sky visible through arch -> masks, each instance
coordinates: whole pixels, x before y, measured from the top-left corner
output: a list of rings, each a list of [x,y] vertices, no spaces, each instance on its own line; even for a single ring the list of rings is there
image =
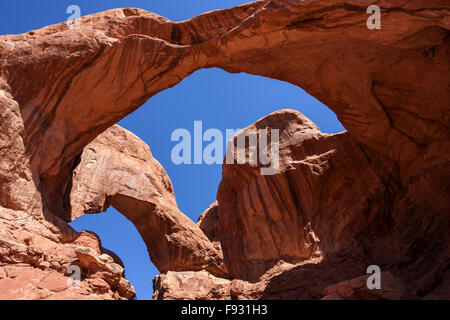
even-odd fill
[[[155,158],[162,164],[172,181],[180,210],[195,221],[202,212],[215,200],[218,185],[221,178],[221,165],[174,165],[171,159],[171,152],[176,143],[171,141],[172,132],[181,127],[193,133],[194,121],[202,121],[204,130],[215,128],[220,130],[244,128],[274,111],[286,108],[299,110],[319,126],[323,132],[332,133],[340,132],[344,130],[332,111],[298,87],[284,82],[246,74],[230,74],[218,69],[199,70],[173,88],[164,91],[153,97],[137,111],[123,119],[119,124],[137,135],[149,145]],[[232,7],[248,2],[244,0],[193,0],[189,1],[171,0],[88,0],[43,0],[39,1],[18,0],[14,1],[0,1],[0,35],[22,33],[48,25],[65,21],[69,15],[65,12],[68,6],[74,4],[80,6],[83,15],[121,7],[138,7],[154,12],[173,20],[184,20],[210,10]],[[77,231],[86,230],[94,231],[100,236],[103,246],[119,255],[125,264],[126,276],[134,286],[139,299],[152,299],[152,278],[159,273],[149,260],[145,245],[134,226],[113,208],[106,213],[95,215],[86,215],[70,223]]]

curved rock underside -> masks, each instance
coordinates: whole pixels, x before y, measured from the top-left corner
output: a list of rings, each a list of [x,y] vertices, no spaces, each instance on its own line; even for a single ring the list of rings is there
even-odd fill
[[[77,233],[66,224],[84,213],[99,213],[112,205],[134,223],[148,247],[150,257],[162,273],[154,280],[155,299],[300,299],[307,298],[348,299],[449,298],[450,277],[449,164],[449,50],[450,6],[447,0],[387,0],[369,1],[382,7],[382,30],[367,30],[366,23],[368,2],[336,0],[263,0],[230,9],[210,12],[183,22],[174,22],[140,9],[117,9],[81,18],[81,30],[68,30],[64,23],[23,34],[0,36],[0,298],[59,299],[130,299],[135,291],[125,279],[120,259],[102,247],[97,236],[87,232]],[[246,129],[257,129],[280,128],[280,171],[274,176],[261,176],[260,165],[224,165],[216,203],[206,210],[196,225],[181,213],[177,207],[170,180],[143,141],[114,124],[157,93],[176,84],[197,69],[215,67],[231,72],[245,72],[290,82],[301,87],[331,108],[348,132],[326,135],[300,113],[286,109],[269,115]],[[381,266],[385,287],[374,292],[363,288],[366,266],[374,264]],[[67,289],[67,270],[74,263],[82,268],[81,290]]]
[[[136,136],[119,126],[115,125],[101,134],[85,148],[79,164],[73,172],[71,199],[71,217],[76,218],[86,213],[97,213],[105,211],[111,205],[119,211],[134,224],[146,243],[151,257],[156,267],[162,272],[184,270],[200,270],[205,269],[214,274],[223,275],[227,274],[226,268],[223,264],[223,257],[220,249],[216,249],[197,225],[178,210],[171,181],[162,167],[153,157],[148,146]]]

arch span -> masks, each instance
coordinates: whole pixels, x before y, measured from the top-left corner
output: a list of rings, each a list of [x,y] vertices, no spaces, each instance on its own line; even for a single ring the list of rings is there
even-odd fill
[[[159,270],[164,273],[171,270],[181,271],[188,270],[200,270],[205,269],[215,275],[226,276],[228,271],[224,265],[221,249],[214,246],[195,223],[183,214],[178,209],[173,190],[172,184],[165,171],[156,159],[154,159],[148,146],[133,134],[117,125],[114,125],[99,136],[85,148],[79,163],[73,174],[71,196],[72,220],[86,213],[97,213],[105,211],[111,205],[135,225],[147,246],[152,261]]]

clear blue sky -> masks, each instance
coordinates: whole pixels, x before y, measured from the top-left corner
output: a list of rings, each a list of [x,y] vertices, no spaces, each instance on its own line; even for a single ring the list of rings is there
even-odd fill
[[[194,221],[215,200],[218,185],[221,178],[221,167],[217,165],[174,165],[171,160],[171,151],[176,143],[171,141],[171,133],[178,128],[186,128],[192,132],[194,121],[202,120],[204,129],[216,128],[221,130],[243,128],[274,111],[286,108],[297,109],[314,121],[325,133],[336,133],[344,130],[332,111],[297,87],[280,81],[244,74],[230,74],[218,69],[210,69],[198,71],[175,87],[160,93],[151,99],[137,111],[122,120],[119,124],[136,134],[149,145],[154,155],[165,168],[174,185],[175,193],[180,209]],[[0,4],[0,34],[13,34],[25,32],[51,24],[62,22],[67,19],[66,8],[72,4],[79,5],[84,15],[102,11],[113,8],[136,7],[155,12],[172,20],[184,20],[207,11],[231,7],[248,2],[244,0],[192,0],[188,1],[174,0],[80,0],[43,0],[39,1],[21,0],[2,0]],[[159,273],[149,260],[145,245],[133,225],[114,209],[110,209],[107,213],[83,216],[71,224],[77,231],[88,230],[96,232],[102,240],[103,246],[117,253],[125,263],[126,276],[135,287],[139,299],[152,299],[152,278]]]

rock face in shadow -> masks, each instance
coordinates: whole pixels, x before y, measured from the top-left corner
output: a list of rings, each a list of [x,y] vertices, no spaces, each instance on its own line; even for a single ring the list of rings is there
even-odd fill
[[[325,288],[324,293],[326,295],[322,300],[399,300],[405,297],[405,287],[401,280],[396,279],[390,272],[382,272],[380,275],[380,282],[383,285],[379,288],[368,289],[367,282],[370,281],[367,275],[359,277],[338,283]]]
[[[324,287],[363,275],[368,265],[375,264],[407,283],[406,292],[414,298],[448,297],[449,217],[449,72],[449,3],[445,0],[420,0],[416,1],[384,0],[372,1],[382,9],[382,30],[369,30],[366,25],[368,3],[349,0],[268,0],[255,2],[227,10],[213,11],[183,22],[174,22],[140,9],[116,9],[81,18],[81,29],[69,30],[65,23],[18,35],[0,36],[0,236],[0,285],[7,298],[113,298],[130,298],[129,289],[119,289],[121,281],[115,276],[102,276],[100,281],[92,281],[105,271],[98,266],[91,270],[83,270],[85,294],[69,293],[54,282],[31,281],[26,294],[15,290],[29,279],[46,279],[47,275],[63,276],[77,257],[75,253],[78,247],[90,247],[101,255],[99,240],[76,242],[86,238],[71,229],[66,223],[85,212],[98,212],[112,204],[138,226],[155,263],[160,263],[160,271],[199,271],[229,278],[231,298],[322,298]],[[125,179],[132,177],[137,184],[124,187],[111,171],[97,169],[93,178],[103,177],[115,183],[103,186],[94,179],[92,189],[85,187],[93,150],[86,147],[103,132],[159,92],[176,84],[197,69],[218,67],[230,72],[245,72],[286,81],[301,87],[331,108],[348,131],[337,135],[325,135],[301,115],[284,111],[258,121],[253,127],[271,126],[281,129],[280,173],[273,176],[260,176],[259,167],[246,165],[224,166],[224,176],[218,192],[217,205],[210,207],[197,228],[176,209],[168,181],[160,167],[150,160],[138,168],[157,176],[142,178],[142,171],[118,174]],[[154,244],[164,232],[175,238]],[[163,228],[155,227],[157,219],[166,220]],[[156,284],[172,283],[174,275]],[[171,292],[170,288],[157,287],[157,292]],[[76,192],[87,197],[92,204],[77,197]],[[74,193],[73,186],[79,182],[80,189]],[[200,244],[199,252],[193,249],[193,244]],[[186,290],[186,296],[193,297],[192,290]],[[311,290],[299,290],[307,284]],[[201,296],[210,296],[205,289]]]

